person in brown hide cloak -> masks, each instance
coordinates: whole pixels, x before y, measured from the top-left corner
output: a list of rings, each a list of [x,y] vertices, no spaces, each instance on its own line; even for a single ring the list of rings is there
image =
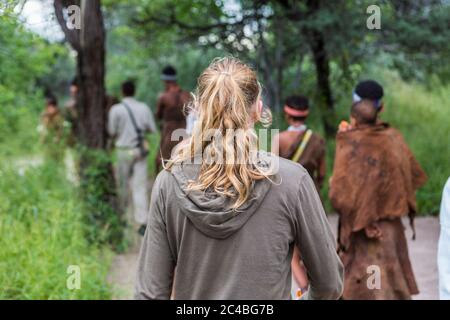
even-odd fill
[[[167,66],[162,70],[161,79],[165,85],[165,91],[160,96],[157,103],[157,110],[156,115],[157,119],[162,120],[162,125],[160,145],[160,151],[157,156],[156,161],[156,168],[159,173],[162,167],[161,161],[164,160],[170,159],[172,148],[180,142],[176,139],[173,139],[172,134],[176,129],[186,128],[186,118],[184,112],[184,107],[190,100],[190,94],[187,92],[182,90],[176,81],[177,79],[177,74],[175,69],[171,66]]]
[[[285,101],[284,109],[286,120],[289,125],[288,129],[273,137],[272,144],[272,152],[279,156],[299,163],[306,169],[313,180],[319,195],[326,173],[325,152],[326,150],[325,141],[317,134],[308,129],[305,122],[309,114],[309,102],[307,97],[297,95],[288,97]],[[299,287],[297,293],[297,297],[301,296],[306,290],[308,283],[305,269],[301,260],[301,256],[297,247],[295,247],[291,265],[294,278]]]
[[[378,120],[378,115],[383,107],[381,100],[383,93],[382,87],[374,81],[365,81],[358,85],[354,94],[354,103],[351,110],[351,124],[337,134],[336,141],[336,151],[333,175],[330,181],[330,200],[339,215],[338,250],[345,267],[345,279],[343,299],[408,299],[419,292],[408,255],[408,249],[401,217],[409,215],[414,239],[415,235],[413,220],[417,209],[416,204],[415,191],[426,182],[427,178],[399,131]]]

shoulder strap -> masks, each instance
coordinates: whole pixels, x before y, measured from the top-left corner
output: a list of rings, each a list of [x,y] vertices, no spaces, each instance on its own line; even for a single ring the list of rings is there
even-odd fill
[[[138,145],[141,143],[142,139],[142,130],[138,127],[134,116],[130,108],[126,103],[122,101],[122,103],[127,111],[133,126],[136,132],[138,140]]]
[[[304,135],[304,136],[300,144],[291,160],[295,162],[298,162],[306,147],[312,135],[312,130],[310,129],[308,129]]]

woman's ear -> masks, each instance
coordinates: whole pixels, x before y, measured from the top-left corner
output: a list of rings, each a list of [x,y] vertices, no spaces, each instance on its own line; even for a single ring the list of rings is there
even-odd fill
[[[261,99],[254,105],[252,112],[253,115],[252,116],[254,122],[260,121],[262,117],[263,105],[263,103]]]
[[[263,105],[262,100],[257,100],[259,101],[255,104],[253,106],[251,110],[251,118],[252,124],[261,120],[262,116]]]
[[[263,107],[263,103],[261,99],[258,101],[257,110],[259,115],[263,114],[262,113]]]

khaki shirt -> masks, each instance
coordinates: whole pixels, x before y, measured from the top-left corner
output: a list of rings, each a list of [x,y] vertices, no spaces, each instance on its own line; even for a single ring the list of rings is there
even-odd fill
[[[120,103],[115,105],[110,109],[108,117],[108,132],[110,136],[115,137],[115,146],[121,148],[133,148],[137,146],[137,134],[130,117],[123,103]],[[138,101],[130,96],[123,99],[123,100],[129,107],[134,117],[138,127],[144,132],[156,132],[156,127],[153,115],[149,107],[144,103]]]

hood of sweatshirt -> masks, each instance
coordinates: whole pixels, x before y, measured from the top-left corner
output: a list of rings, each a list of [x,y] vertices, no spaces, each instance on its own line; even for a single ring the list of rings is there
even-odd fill
[[[198,179],[201,164],[182,164],[172,167],[171,172],[179,187],[175,189],[179,205],[182,211],[198,230],[211,238],[224,239],[228,237],[243,227],[253,214],[255,214],[271,187],[272,183],[267,179],[255,181],[249,198],[238,210],[230,209],[235,200],[228,197],[222,196],[214,192],[187,190],[188,182]]]

